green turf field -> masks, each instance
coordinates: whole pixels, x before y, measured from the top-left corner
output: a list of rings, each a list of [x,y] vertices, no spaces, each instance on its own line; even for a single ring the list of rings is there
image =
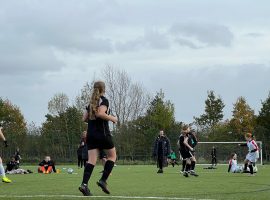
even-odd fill
[[[97,187],[95,183],[100,177],[101,166],[96,167],[90,183],[91,192],[95,195],[90,199],[165,199],[169,200],[192,199],[246,199],[265,200],[270,199],[270,165],[258,166],[259,170],[255,177],[248,177],[247,174],[227,174],[227,166],[220,166],[215,170],[206,170],[201,166],[197,166],[197,173],[201,176],[185,178],[178,172],[180,167],[171,167],[165,168],[164,174],[156,174],[157,170],[155,166],[117,166],[110,177],[108,182],[111,195],[106,195]],[[23,175],[8,175],[13,182],[9,184],[0,183],[0,199],[69,199],[81,199],[81,193],[77,190],[82,178],[83,170],[73,166],[56,166],[62,170],[60,174],[36,174],[38,173]],[[61,168],[73,167],[75,174],[69,174]],[[23,166],[23,168],[34,170],[34,167]]]

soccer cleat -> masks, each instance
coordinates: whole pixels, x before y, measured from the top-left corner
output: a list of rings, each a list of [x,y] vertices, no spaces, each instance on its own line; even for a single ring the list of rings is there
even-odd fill
[[[107,187],[107,183],[105,181],[101,180],[100,179],[97,183],[98,186],[102,188],[100,189],[102,189],[104,193],[109,194],[110,194],[110,193]]]
[[[2,182],[7,183],[11,183],[12,181],[8,178],[7,177],[3,177],[2,180]]]
[[[81,185],[79,188],[79,191],[82,192],[83,195],[86,196],[92,196],[92,194],[87,186],[88,185],[82,184]]]
[[[163,173],[163,171],[164,170],[160,169],[156,172],[159,173]]]
[[[256,175],[254,174],[248,174],[248,176],[252,176],[251,177]]]
[[[194,172],[196,171],[191,170],[193,171],[190,171],[190,175],[197,177],[200,176]]]
[[[183,176],[188,177],[189,177],[188,173],[184,171],[183,174]]]

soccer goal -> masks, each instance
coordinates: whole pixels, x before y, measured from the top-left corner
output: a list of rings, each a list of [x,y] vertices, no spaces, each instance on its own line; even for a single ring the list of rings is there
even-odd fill
[[[239,164],[243,162],[248,152],[248,150],[246,146],[240,146],[237,144],[244,144],[247,142],[198,142],[197,146],[195,148],[195,154],[197,161],[198,164],[206,164],[211,165],[211,159],[212,161],[211,152],[213,147],[215,147],[216,151],[217,159],[217,164],[228,164],[228,162],[232,153],[236,153],[238,158],[238,160],[237,158]],[[263,145],[261,141],[256,141],[259,147],[259,152],[260,156],[257,162],[257,164],[263,164],[262,155],[262,145]]]

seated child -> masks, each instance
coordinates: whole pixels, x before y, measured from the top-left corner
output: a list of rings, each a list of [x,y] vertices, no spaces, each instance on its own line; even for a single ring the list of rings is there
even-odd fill
[[[168,156],[168,158],[173,167],[174,167],[175,164],[179,165],[176,160],[176,154],[172,149],[170,153]]]
[[[7,164],[7,168],[6,166],[5,172],[6,172],[18,169],[18,167],[17,163],[15,159],[15,157],[11,157],[11,159]]]
[[[19,168],[18,164],[15,158],[16,157],[11,157],[11,159],[7,164],[7,166],[5,172],[8,174],[25,174],[34,173],[30,170],[26,170]]]
[[[236,153],[232,153],[230,159],[229,163],[228,172],[237,173],[239,173],[243,171],[243,167],[238,165],[237,162],[237,155]]]
[[[39,163],[40,168],[39,166],[38,171],[40,173],[48,174],[52,172],[53,170],[56,173],[55,165],[53,161],[51,160],[50,156],[46,156],[44,160]]]

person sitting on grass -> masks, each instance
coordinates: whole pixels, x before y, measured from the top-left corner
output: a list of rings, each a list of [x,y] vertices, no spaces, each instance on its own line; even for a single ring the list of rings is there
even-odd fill
[[[7,163],[7,168],[6,166],[5,172],[6,172],[18,169],[18,167],[17,163],[15,159],[16,158],[12,156],[10,161]]]
[[[169,159],[172,166],[174,167],[176,165],[174,164],[179,165],[176,160],[176,154],[172,149],[171,152],[168,157],[168,159]]]
[[[236,153],[232,153],[230,158],[229,163],[228,172],[237,173],[239,173],[243,171],[243,168],[237,164],[237,155]]]
[[[48,174],[53,172],[52,171],[56,173],[55,165],[53,161],[51,160],[50,156],[46,156],[44,160],[39,163],[40,168],[39,166],[38,171],[40,173]]]
[[[6,174],[25,174],[34,173],[30,170],[25,170],[21,168],[19,168],[18,163],[16,161],[15,157],[11,157],[11,159],[7,164],[6,171],[5,169]]]

